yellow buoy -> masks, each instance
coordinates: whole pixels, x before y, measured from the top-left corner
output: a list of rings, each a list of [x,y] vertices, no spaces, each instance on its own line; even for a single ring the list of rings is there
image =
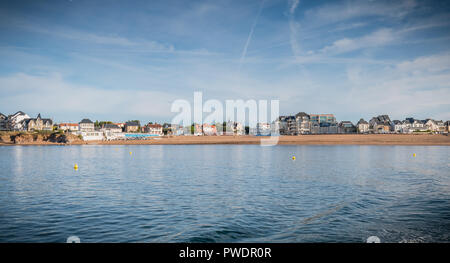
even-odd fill
[[[416,154],[414,152],[413,157],[416,157]]]
[[[297,158],[294,156],[291,158],[294,160]]]
[[[76,170],[78,170],[78,165],[76,163],[74,166],[75,171]]]

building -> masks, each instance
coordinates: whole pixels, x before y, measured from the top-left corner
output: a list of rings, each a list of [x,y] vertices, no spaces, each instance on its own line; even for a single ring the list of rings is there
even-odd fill
[[[0,115],[0,131],[4,131],[7,130],[7,116],[2,114],[1,112]]]
[[[371,132],[376,133],[390,133],[392,128],[393,131],[393,125],[388,115],[380,115],[376,117],[373,117],[369,122],[369,128]]]
[[[203,135],[203,131],[202,126],[201,124],[194,124],[194,131],[193,135],[196,136],[201,136]]]
[[[402,127],[401,125],[402,131],[402,133],[408,133],[412,132],[411,128],[414,121],[414,119],[412,118],[407,118],[403,121],[402,122]]]
[[[91,132],[95,130],[95,126],[93,122],[89,119],[84,119],[80,122],[79,123],[79,130],[83,132]]]
[[[443,121],[442,120],[438,120],[428,119],[424,121],[424,127],[428,130],[435,133],[444,133],[445,131],[445,125]]]
[[[333,123],[323,122],[325,123],[312,122],[311,125],[311,134],[334,134],[338,133],[338,127],[337,123]]]
[[[103,125],[100,130],[104,132],[105,133],[122,133],[122,128],[115,124],[103,124]]]
[[[104,140],[105,138],[103,132],[99,131],[91,130],[93,131],[86,131],[88,130],[84,131],[79,132],[79,133],[84,141],[97,141]]]
[[[271,135],[271,124],[269,123],[257,123],[256,131],[256,135],[265,136],[267,136]]]
[[[333,134],[338,133],[338,126],[336,120],[336,119],[333,114],[310,114],[311,132],[311,134]]]
[[[245,128],[243,124],[239,122],[235,122],[232,124],[232,128],[234,135],[239,135],[237,136],[245,135],[246,131],[245,133]]]
[[[202,127],[203,135],[211,136],[216,135],[217,135],[217,130],[215,125],[205,124],[203,124]]]
[[[446,130],[444,122],[441,120],[437,121],[435,121],[435,122],[437,126],[437,131],[435,132],[440,133],[445,133]]]
[[[140,128],[140,124],[139,121],[128,121],[127,123],[126,121],[124,128],[125,132],[139,132]]]
[[[444,123],[445,127],[444,132],[446,133],[450,133],[450,121],[447,121]]]
[[[143,127],[143,132],[146,133],[157,136],[161,136],[164,135],[163,132],[163,126],[159,124],[153,124],[149,123]]]
[[[182,125],[176,124],[168,124],[166,128],[167,128],[167,135],[171,135],[176,136],[184,135],[185,131],[184,127]],[[165,128],[163,124],[163,129]]]
[[[125,123],[112,123],[116,125],[123,130],[125,126]]]
[[[310,134],[311,132],[311,126],[310,115],[309,115],[304,112],[300,112],[295,115],[297,126],[297,134]]]
[[[6,125],[6,129],[12,131],[17,131],[24,130],[23,124],[23,120],[31,118],[27,115],[27,114],[21,111],[19,111],[14,114],[8,116],[6,120],[7,121]]]
[[[393,131],[396,133],[403,133],[403,123],[399,120],[394,120],[393,122],[392,120],[393,126]]]
[[[51,119],[45,118],[41,118],[41,114],[38,114],[37,118],[31,118],[25,119],[21,122],[22,124],[22,130],[31,131],[43,130],[48,131],[52,131],[53,127],[53,122]]]
[[[359,133],[368,133],[369,131],[369,123],[362,118],[358,121],[358,122],[356,126],[358,134]]]
[[[338,126],[338,133],[343,134],[352,134],[357,132],[357,128],[352,122],[348,121],[341,121]]]
[[[115,124],[109,123],[105,123],[107,124],[103,124],[100,130],[100,132],[102,132],[106,140],[114,140],[125,139],[125,136],[123,132],[122,133],[122,128]],[[91,132],[90,134],[89,132],[89,136],[98,138],[100,136],[99,134],[95,134]]]
[[[58,129],[65,131],[74,132],[75,132],[79,131],[79,124],[75,123],[61,123],[58,125]]]
[[[281,116],[275,121],[275,125],[279,126],[278,127],[278,130],[280,135],[297,135],[298,133],[296,118],[297,117],[291,116]]]
[[[310,120],[311,122],[315,122],[321,124],[325,123],[330,124],[336,124],[336,119],[334,115],[332,114],[310,114]]]

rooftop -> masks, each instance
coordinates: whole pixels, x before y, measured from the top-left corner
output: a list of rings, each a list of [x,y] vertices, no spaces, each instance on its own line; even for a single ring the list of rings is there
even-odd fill
[[[92,124],[93,122],[89,119],[84,119],[79,123],[82,124]]]

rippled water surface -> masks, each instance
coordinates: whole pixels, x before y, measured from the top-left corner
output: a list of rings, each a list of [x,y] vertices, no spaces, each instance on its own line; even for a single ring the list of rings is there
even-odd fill
[[[384,242],[450,242],[450,146],[286,146],[262,147],[254,145],[128,146],[26,146],[0,147],[0,242],[65,242],[68,236],[78,236],[82,242],[365,242],[368,236],[376,235]],[[77,162],[79,170],[72,169]]]

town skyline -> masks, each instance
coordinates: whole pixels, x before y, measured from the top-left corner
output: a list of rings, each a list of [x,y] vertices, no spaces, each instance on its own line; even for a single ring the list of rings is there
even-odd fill
[[[81,120],[86,119],[92,120],[94,122],[103,122],[124,123],[128,121],[134,121],[136,120],[142,123],[152,123],[167,124],[171,124],[171,120],[167,120],[141,119],[131,116],[126,119],[101,119],[91,116],[95,114],[87,115],[82,115],[77,119],[70,120],[68,119],[64,120],[60,120],[54,119],[51,115],[44,112],[37,112],[36,114],[30,113],[29,115],[26,111],[19,110],[9,113],[1,112],[0,110],[0,114],[6,117],[22,112],[29,116],[32,118],[35,116],[42,115],[47,117],[57,124],[60,123],[77,123]],[[364,117],[360,117],[355,120],[342,119],[337,116],[333,112],[313,113],[306,113],[308,114],[322,115],[326,115],[330,114],[334,116],[336,120],[343,121],[349,121],[353,123],[357,123],[360,119],[369,120],[375,116],[389,115],[392,120],[402,120],[410,118],[422,120],[429,120],[427,119],[437,120],[445,122],[450,120],[434,118],[433,116],[429,116],[425,118],[418,118],[417,115],[407,116],[403,116],[396,118],[391,115],[387,113],[376,114],[371,116]],[[297,111],[296,113],[288,114],[280,114],[279,117],[294,116],[299,113],[305,113],[304,111]],[[236,120],[227,119],[223,118],[223,122],[233,122]],[[210,113],[203,113],[204,120]],[[202,123],[212,124],[220,122],[203,122]],[[174,117],[177,113],[173,113]],[[196,123],[192,121],[192,125]],[[249,122],[247,119],[245,123]]]
[[[207,99],[280,100],[280,115],[295,114],[298,108],[306,112],[333,113],[340,119],[356,122],[362,116],[367,117],[388,114],[396,120],[408,115],[421,119],[431,118],[446,120],[450,119],[450,18],[450,2],[405,0],[399,1],[309,1],[287,0],[223,1],[219,2],[203,1],[136,1],[131,4],[119,1],[105,3],[101,1],[1,1],[0,6],[0,93],[1,112],[12,113],[19,109],[36,116],[39,112],[58,121],[78,120],[95,112],[94,118],[101,120],[119,120],[136,119],[163,122],[171,119],[170,105],[176,99],[190,99],[194,91],[202,91]]]

